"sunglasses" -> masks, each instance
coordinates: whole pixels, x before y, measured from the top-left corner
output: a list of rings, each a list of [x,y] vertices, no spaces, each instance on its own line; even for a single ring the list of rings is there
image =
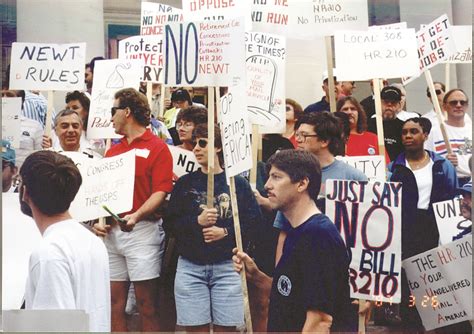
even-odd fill
[[[447,102],[451,107],[456,107],[460,102],[461,106],[466,106],[468,105],[468,101],[466,100],[452,100]]]
[[[122,110],[128,107],[124,106],[120,106],[118,107],[112,107],[111,110],[111,114],[113,118],[118,110]]]
[[[438,95],[439,95],[443,93],[443,91],[439,89],[436,89],[435,91],[437,96]],[[428,98],[429,97],[431,97],[431,94],[429,90],[427,93]]]
[[[196,141],[195,144],[196,145],[197,145],[201,148],[206,148],[208,143],[208,140],[204,139],[200,139]]]

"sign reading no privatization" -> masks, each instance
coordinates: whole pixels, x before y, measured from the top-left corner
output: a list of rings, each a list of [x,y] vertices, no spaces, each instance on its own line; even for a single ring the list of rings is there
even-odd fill
[[[22,99],[18,97],[11,98],[7,98],[1,97],[2,113],[2,139],[9,141],[14,149],[19,149],[20,147],[21,129],[20,118],[22,102]]]
[[[455,26],[451,25],[450,28],[452,32],[452,36],[454,39],[456,51],[444,62],[451,63],[472,63],[472,26]]]
[[[349,282],[352,298],[399,303],[401,298],[401,224],[402,184],[389,182],[365,182],[331,179],[326,181],[326,214],[336,226],[345,242],[346,246],[351,248],[352,258],[349,270]]]
[[[414,29],[372,29],[367,31],[337,31],[335,34],[335,52],[336,64],[338,71],[338,80],[369,80],[375,78],[396,78],[404,76],[419,76],[416,35]]]
[[[141,2],[141,26],[140,35],[155,35],[159,36],[164,34],[164,27],[167,23],[174,22],[183,22],[183,17],[182,10],[174,7],[163,4],[148,2]]]
[[[433,204],[433,209],[440,237],[440,244],[443,245],[447,244],[464,236],[471,236],[472,221],[462,217],[461,204],[462,199],[458,197],[450,200],[434,203]]]
[[[174,23],[165,26],[164,49],[165,68],[164,79],[165,84],[171,86],[225,86],[238,85],[245,77],[245,43],[244,28],[242,19],[233,19],[222,21],[209,21]]]
[[[409,307],[416,307],[423,323],[424,328],[428,331],[437,328],[465,321],[472,320],[472,237],[466,237],[445,245],[430,250],[404,260],[403,265],[406,273],[411,294]]]
[[[86,51],[86,43],[57,44],[35,43],[24,43],[16,42],[12,44],[10,78],[10,89],[27,90],[56,90],[61,91],[84,90],[85,57]]]

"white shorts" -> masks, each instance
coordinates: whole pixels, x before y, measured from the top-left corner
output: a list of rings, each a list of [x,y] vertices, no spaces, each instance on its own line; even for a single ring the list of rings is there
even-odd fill
[[[118,225],[113,227],[105,239],[105,244],[109,255],[110,277],[111,281],[141,281],[153,279],[160,276],[163,255],[164,253],[165,234],[162,225],[162,220],[157,221],[139,221],[131,232],[123,232]]]

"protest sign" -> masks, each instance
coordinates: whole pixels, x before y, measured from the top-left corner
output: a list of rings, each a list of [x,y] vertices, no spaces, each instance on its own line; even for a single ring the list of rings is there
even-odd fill
[[[242,20],[236,19],[223,21],[213,22],[191,22],[170,24],[165,26],[164,49],[165,69],[164,80],[166,85],[175,86],[225,86],[236,85],[245,78],[245,49],[241,47],[246,44]]]
[[[28,274],[28,269],[29,259],[32,252],[40,243],[42,239],[41,235],[33,219],[25,215],[21,212],[19,198],[19,193],[2,193],[2,265],[3,269],[2,282],[2,309],[4,310],[20,308],[24,297],[26,282]]]
[[[451,34],[454,39],[455,51],[445,62],[450,63],[472,63],[472,26],[450,26]]]
[[[447,244],[467,234],[470,228],[472,228],[472,222],[462,216],[461,207],[461,198],[455,198],[444,202],[433,203],[433,209],[437,224],[440,238],[440,244],[443,245]]]
[[[247,31],[252,30],[251,9],[251,1],[233,0],[182,0],[182,4],[184,19],[186,21],[219,21],[239,18],[243,18],[243,23]]]
[[[21,129],[20,124],[20,117],[22,104],[22,100],[20,97],[8,98],[3,98],[3,96],[1,100],[2,108],[2,139],[9,141],[13,148],[18,149],[20,148]]]
[[[338,70],[338,80],[368,80],[374,78],[397,78],[403,76],[419,76],[418,59],[416,52],[416,39],[414,29],[372,29],[367,31],[337,31],[335,34],[335,44],[336,66]]]
[[[117,214],[123,213],[131,210],[133,202],[133,195],[135,171],[135,157],[136,149],[131,151],[112,157],[100,159],[92,159],[84,154],[77,152],[60,152],[71,158],[75,163],[81,173],[82,179],[82,184],[74,200],[71,204],[70,210],[72,217],[79,221],[86,221],[103,217],[110,216],[101,206],[106,205],[111,211]]]
[[[123,88],[133,88],[138,89],[142,72],[143,60],[137,60],[114,59],[110,60],[103,60],[95,62],[93,85],[87,132],[87,139],[119,138],[120,136],[115,133],[111,120],[111,110],[114,100],[114,94],[119,90]]]
[[[424,328],[428,331],[437,328],[465,321],[472,320],[472,237],[460,239],[456,241],[425,252],[404,260],[403,265],[406,272],[409,287],[412,293],[409,306],[416,307],[423,323]]]
[[[324,0],[315,2],[311,0],[301,0],[299,1],[289,1],[288,8],[288,13],[290,25],[289,32],[293,38],[310,38],[334,35],[336,30],[366,30],[368,26],[368,11],[367,0]]]
[[[140,77],[140,81],[151,82],[163,82],[162,73],[163,68],[162,45],[163,41],[161,36],[155,36],[134,36],[124,39],[119,42],[119,59],[138,59],[143,61],[142,72]]]
[[[286,48],[286,39],[280,36],[256,32],[246,33],[246,63],[247,103],[250,122],[268,127],[274,133],[280,133],[284,131],[286,125],[285,96],[285,70]]]
[[[349,280],[352,298],[400,303],[401,294],[401,208],[402,184],[385,182],[363,182],[343,180],[326,180],[326,215],[333,221],[345,242],[346,246],[350,247],[352,255],[349,272]]]
[[[184,149],[173,145],[167,145],[172,155],[173,161],[173,177],[174,181],[175,181],[182,176],[186,174],[191,173],[199,169],[200,165],[197,161],[193,152]]]
[[[85,57],[86,51],[86,43],[57,44],[35,43],[24,43],[16,42],[12,44],[10,78],[10,89],[27,90],[56,90],[61,91],[84,90]]]
[[[230,87],[228,93],[221,97],[220,120],[220,125],[224,160],[225,164],[226,176],[231,177],[239,174],[252,168],[252,157],[250,135],[251,129],[248,120],[247,112],[244,95],[237,87]]]
[[[340,160],[363,172],[371,182],[376,180],[384,182],[386,179],[385,164],[385,160],[384,156],[378,155],[374,155],[372,156],[336,156],[336,159]]]
[[[283,35],[290,37],[289,27],[288,0],[268,0],[261,1],[257,0],[252,2],[251,8],[252,30],[260,32],[273,33]]]
[[[156,3],[148,2],[141,2],[141,26],[140,35],[163,35],[164,31],[164,27],[167,23],[174,22],[183,22],[183,17],[182,10],[168,5]]]

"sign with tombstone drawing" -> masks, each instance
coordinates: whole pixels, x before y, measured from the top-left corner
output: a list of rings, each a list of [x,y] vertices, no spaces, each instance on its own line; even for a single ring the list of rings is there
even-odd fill
[[[20,97],[8,98],[3,98],[3,96],[1,100],[2,108],[2,139],[9,141],[13,148],[18,149],[20,148],[21,129],[20,124],[20,116],[21,112],[22,100]]]
[[[472,228],[472,221],[467,219],[462,216],[461,207],[461,199],[460,197],[437,203],[433,203],[433,209],[440,237],[440,244],[443,245],[451,242],[465,235],[469,235]]]
[[[121,137],[115,133],[111,120],[111,110],[114,100],[114,94],[119,90],[125,88],[133,88],[138,89],[141,76],[143,72],[143,60],[121,59],[113,59],[111,60],[102,60],[95,63],[94,75],[90,109],[88,121],[87,135],[88,139],[117,138]]]
[[[284,131],[286,122],[285,113],[285,69],[286,47],[286,39],[282,36],[257,32],[246,32],[246,71],[247,93],[247,101],[250,123],[257,124],[265,126],[271,133],[281,133]]]

